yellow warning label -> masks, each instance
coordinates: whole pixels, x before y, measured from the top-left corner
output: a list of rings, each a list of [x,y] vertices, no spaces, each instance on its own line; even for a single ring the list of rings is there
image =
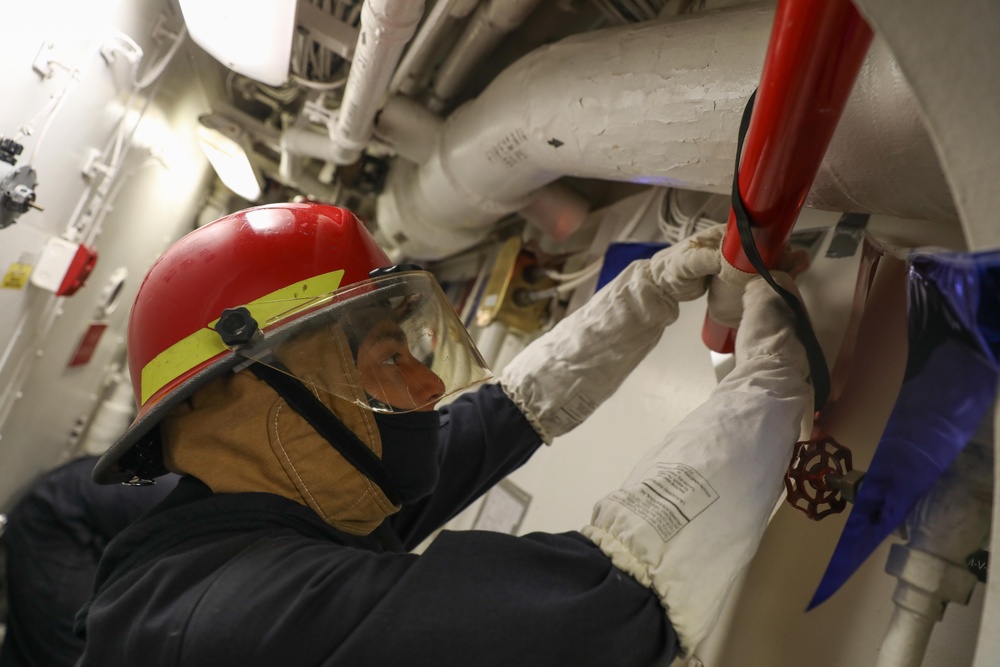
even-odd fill
[[[4,288],[21,289],[25,287],[33,267],[31,264],[21,263],[15,262],[10,265],[4,277],[0,287]]]

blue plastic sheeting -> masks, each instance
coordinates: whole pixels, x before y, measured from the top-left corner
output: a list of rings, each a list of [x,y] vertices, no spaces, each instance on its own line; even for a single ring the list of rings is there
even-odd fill
[[[670,245],[662,242],[630,242],[626,243],[613,243],[607,248],[595,291],[600,289],[615,277],[633,261],[652,257],[655,253]]]
[[[982,253],[915,254],[910,257],[908,272],[908,359],[902,387],[834,554],[808,609],[814,608],[835,593],[888,535],[901,525],[916,502],[927,493],[967,443],[994,401],[1000,369],[1000,251]]]

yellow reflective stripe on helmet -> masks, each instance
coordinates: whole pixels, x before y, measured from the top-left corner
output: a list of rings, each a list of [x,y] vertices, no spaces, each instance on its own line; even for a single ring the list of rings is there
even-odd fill
[[[216,320],[166,349],[154,358],[141,371],[141,404],[145,404],[153,394],[181,375],[228,349],[214,329]],[[255,300],[245,305],[262,328],[290,312],[308,306],[312,301],[338,290],[345,270],[338,270],[294,283]]]

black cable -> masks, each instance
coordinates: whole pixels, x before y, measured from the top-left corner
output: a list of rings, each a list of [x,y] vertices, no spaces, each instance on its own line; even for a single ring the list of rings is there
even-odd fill
[[[814,405],[817,412],[826,404],[830,390],[830,376],[825,357],[817,339],[804,306],[796,296],[782,287],[774,280],[759,254],[752,231],[753,222],[745,206],[739,187],[739,170],[744,140],[749,127],[756,94],[756,89],[747,102],[740,125],[733,181],[732,198],[732,205],[743,251],[753,267],[779,295],[791,309],[795,317],[795,330],[806,351],[814,392]]]

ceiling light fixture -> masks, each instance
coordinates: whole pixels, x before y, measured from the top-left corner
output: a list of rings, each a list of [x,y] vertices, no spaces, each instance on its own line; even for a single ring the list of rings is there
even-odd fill
[[[296,0],[178,0],[188,32],[195,43],[228,68],[253,79],[272,86],[283,86],[288,80],[289,63],[295,26]]]
[[[251,202],[257,201],[262,196],[262,180],[258,169],[254,166],[251,156],[249,136],[235,123],[216,114],[207,114],[200,117],[197,132],[200,146],[222,182],[236,194]]]

